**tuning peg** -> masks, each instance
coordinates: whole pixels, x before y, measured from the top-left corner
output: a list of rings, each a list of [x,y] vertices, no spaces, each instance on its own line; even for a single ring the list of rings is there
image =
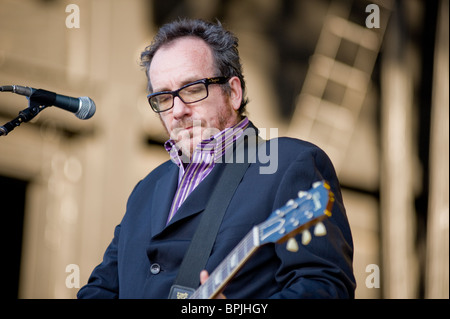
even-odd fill
[[[299,248],[297,241],[293,237],[288,240],[286,247],[287,250],[292,252],[296,252],[300,249]]]
[[[311,233],[307,229],[302,232],[302,244],[304,245],[308,245],[310,242],[312,238]]]
[[[317,223],[314,229],[314,235],[319,237],[321,236],[325,236],[327,233],[325,225],[321,222]]]
[[[303,191],[299,191],[298,193],[298,197],[301,198],[305,197],[308,193],[309,192]]]
[[[318,182],[314,182],[312,185],[313,188],[316,188],[322,185],[322,181],[316,181]]]

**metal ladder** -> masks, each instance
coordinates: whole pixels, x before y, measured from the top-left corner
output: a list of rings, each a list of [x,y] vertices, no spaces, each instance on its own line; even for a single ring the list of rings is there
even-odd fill
[[[312,55],[302,90],[297,101],[293,117],[288,130],[288,135],[307,140],[318,145],[325,150],[332,160],[338,174],[344,162],[358,118],[371,85],[371,75],[381,46],[391,7],[391,1],[333,1],[330,6],[313,55]],[[379,9],[379,28],[368,28],[365,23],[353,22],[351,16],[352,10],[365,10],[369,4],[376,4]],[[371,11],[358,13],[360,16],[370,16]]]

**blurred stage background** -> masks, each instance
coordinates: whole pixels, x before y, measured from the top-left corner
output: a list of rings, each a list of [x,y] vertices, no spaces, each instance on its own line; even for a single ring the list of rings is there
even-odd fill
[[[449,162],[448,41],[449,1],[391,0],[317,0],[127,0],[0,0],[0,85],[21,85],[44,89],[71,96],[89,96],[96,102],[97,111],[93,118],[83,121],[68,112],[55,108],[45,109],[33,122],[23,124],[8,135],[0,137],[0,204],[2,208],[4,250],[2,259],[3,291],[8,298],[74,298],[78,290],[75,269],[79,269],[80,286],[84,284],[93,268],[100,262],[104,251],[124,213],[127,198],[135,184],[157,165],[168,159],[162,145],[166,138],[157,117],[148,106],[146,99],[146,77],[139,65],[139,54],[150,42],[158,26],[180,16],[219,20],[238,36],[250,101],[248,108],[250,118],[259,128],[266,128],[268,138],[270,128],[278,128],[278,136],[290,136],[309,140],[324,148],[335,164],[341,182],[349,220],[353,230],[355,250],[354,268],[358,283],[356,298],[449,298]],[[9,93],[0,93],[0,126],[12,119],[28,105],[25,97]],[[79,9],[79,28],[68,28],[66,6],[76,4]],[[367,9],[372,3],[379,7],[379,21]]]

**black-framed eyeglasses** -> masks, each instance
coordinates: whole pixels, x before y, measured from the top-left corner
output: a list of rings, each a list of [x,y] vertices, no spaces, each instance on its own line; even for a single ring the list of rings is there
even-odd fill
[[[183,103],[188,104],[198,102],[207,98],[209,94],[208,90],[208,86],[212,84],[224,84],[230,79],[227,77],[214,77],[212,78],[208,78],[202,79],[189,83],[174,91],[165,91],[153,93],[147,96],[149,103],[153,111],[158,113],[166,111],[171,109],[174,105],[174,98],[179,97]]]

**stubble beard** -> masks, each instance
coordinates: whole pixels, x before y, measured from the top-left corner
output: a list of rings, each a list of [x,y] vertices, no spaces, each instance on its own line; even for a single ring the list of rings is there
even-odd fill
[[[170,139],[171,139],[175,142],[176,146],[182,153],[183,162],[185,161],[190,162],[193,152],[199,143],[203,140],[209,139],[229,126],[229,120],[231,116],[231,111],[227,109],[219,113],[217,121],[216,127],[210,127],[206,121],[201,119],[194,119],[188,118],[178,122],[176,127],[171,130],[170,132],[160,117],[162,123],[168,134]]]

